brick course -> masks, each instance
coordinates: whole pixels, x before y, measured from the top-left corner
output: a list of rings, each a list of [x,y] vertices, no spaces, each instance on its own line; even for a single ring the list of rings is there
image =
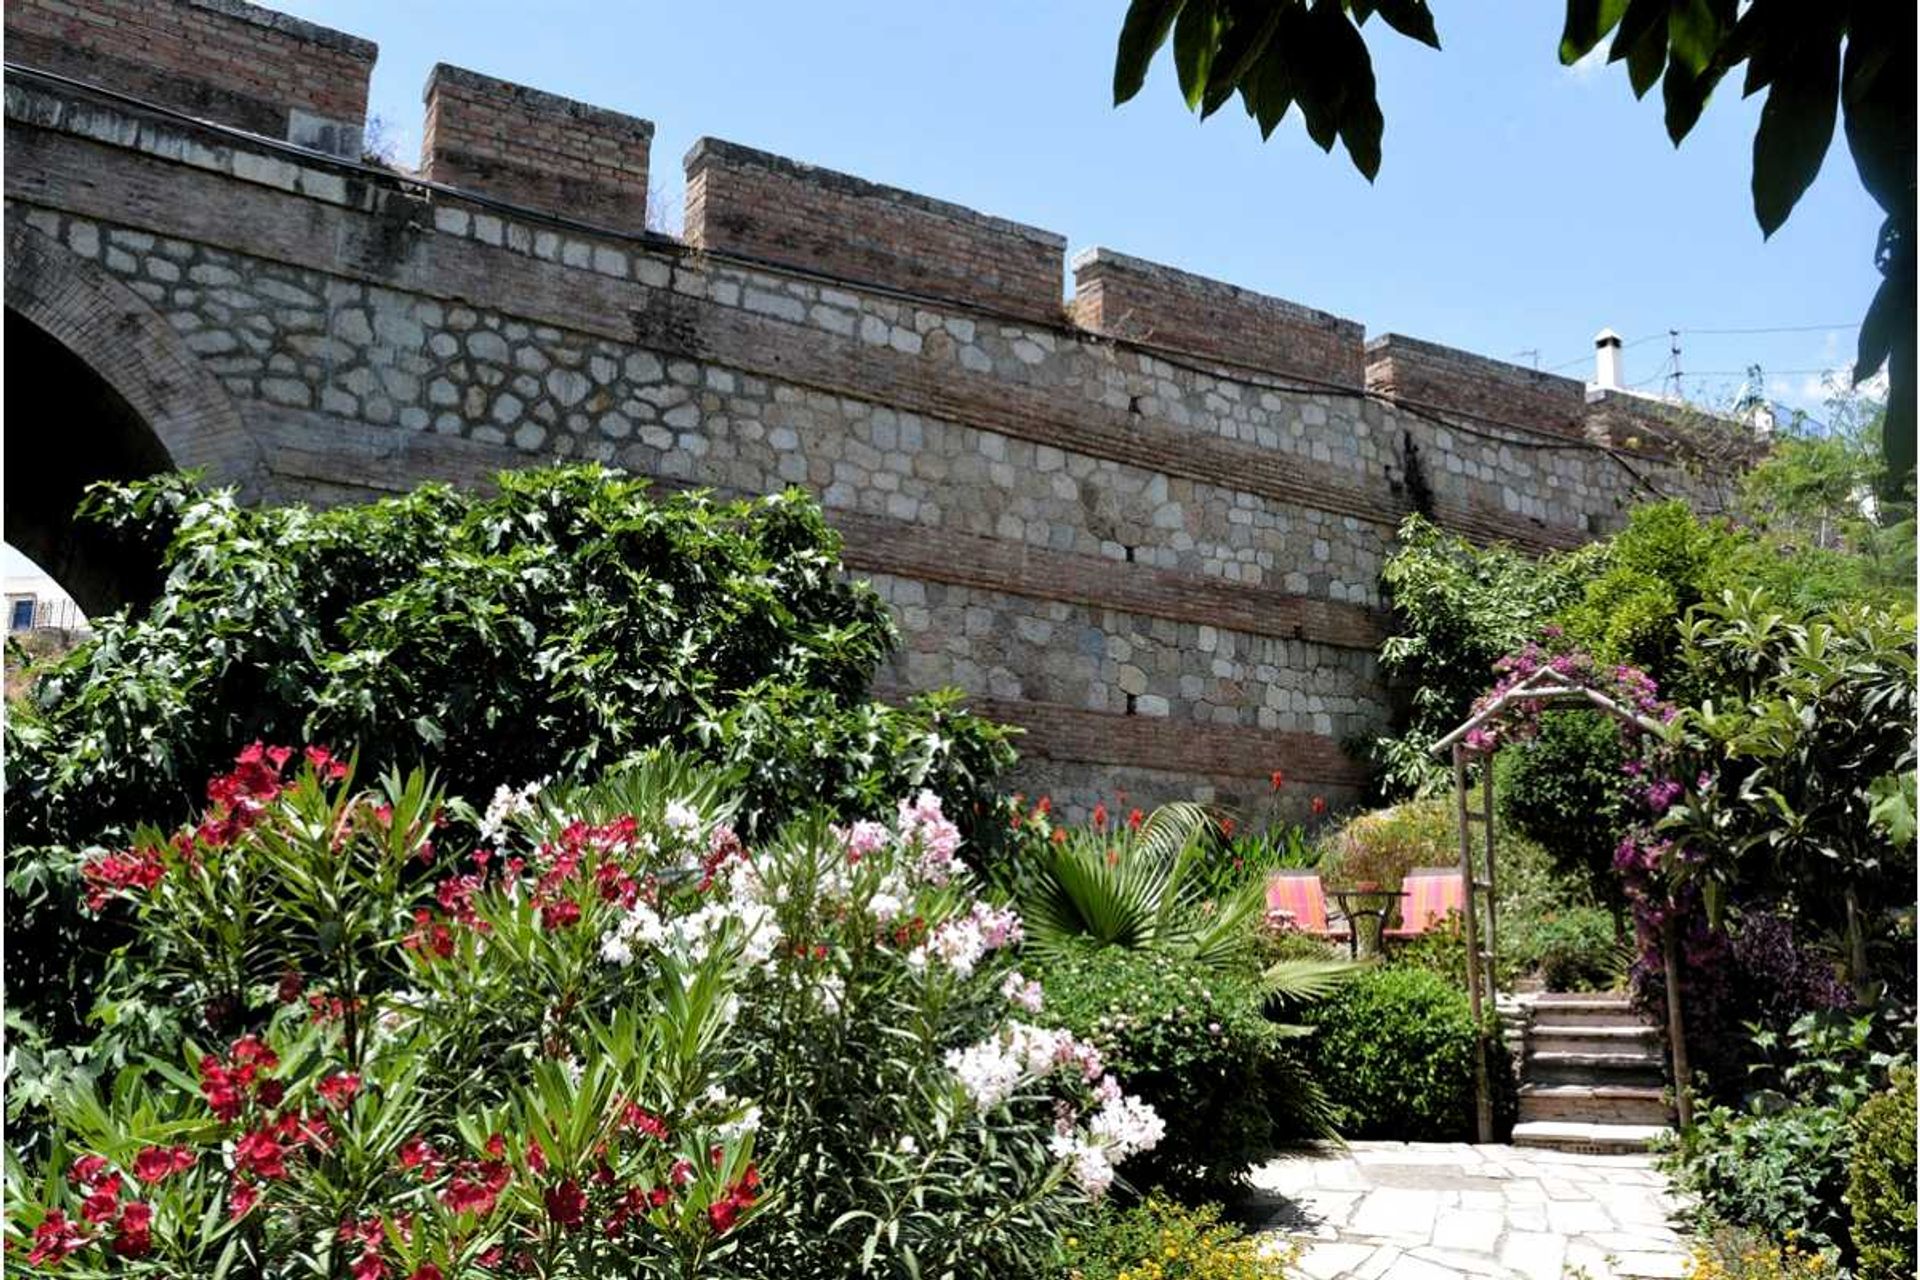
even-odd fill
[[[1393,333],[1370,341],[1366,347],[1366,386],[1371,390],[1427,408],[1451,410],[1523,429],[1578,438],[1583,437],[1586,412],[1584,383]]]
[[[368,83],[378,48],[372,42],[237,0],[7,0],[4,17],[8,59],[107,87],[257,133],[357,157],[365,120]]]

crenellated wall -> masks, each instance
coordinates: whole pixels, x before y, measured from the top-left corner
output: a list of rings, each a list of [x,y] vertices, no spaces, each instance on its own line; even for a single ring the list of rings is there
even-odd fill
[[[1595,442],[1581,384],[1393,335],[1367,346],[1358,323],[1098,248],[1075,258],[1073,298],[1064,298],[1065,240],[1046,231],[708,138],[688,153],[684,243],[644,232],[650,124],[444,65],[428,81],[425,169],[419,178],[338,162],[20,71],[6,85],[8,252],[82,264],[121,310],[142,309],[228,397],[265,466],[268,499],[332,502],[561,457],[596,459],[675,483],[753,494],[796,483],[819,493],[854,568],[889,600],[904,641],[881,686],[890,693],[951,683],[1029,731],[1022,782],[1082,808],[1122,787],[1139,803],[1187,795],[1298,815],[1312,796],[1355,798],[1365,771],[1345,747],[1386,727],[1393,702],[1373,656],[1386,627],[1377,575],[1399,520],[1417,509],[1464,533],[1540,547],[1572,545],[1611,528],[1642,497],[1706,492],[1654,449]],[[186,20],[232,0],[169,0],[140,10]],[[99,62],[103,87],[149,98],[148,82]],[[39,21],[44,4],[8,7],[8,28]],[[95,16],[122,6],[67,0]]]

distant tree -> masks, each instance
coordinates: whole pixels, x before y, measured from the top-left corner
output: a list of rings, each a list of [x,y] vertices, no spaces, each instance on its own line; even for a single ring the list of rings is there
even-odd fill
[[[1752,191],[1755,217],[1766,236],[1780,228],[1821,167],[1840,115],[1862,183],[1884,211],[1874,256],[1883,278],[1861,326],[1854,369],[1856,383],[1888,365],[1891,397],[1883,423],[1883,496],[1897,499],[1911,480],[1915,462],[1915,5],[1907,0],[1568,0],[1559,58],[1571,66],[1612,34],[1608,62],[1624,62],[1636,97],[1661,83],[1667,132],[1676,146],[1690,133],[1718,82],[1744,64],[1743,96],[1768,92],[1754,140]],[[1359,29],[1375,14],[1398,33],[1438,49],[1441,43],[1426,0],[1131,0],[1119,39],[1114,78],[1116,106],[1139,93],[1154,55],[1171,35],[1180,93],[1204,119],[1237,94],[1267,138],[1296,104],[1310,138],[1328,152],[1337,138],[1369,181],[1378,173],[1384,124],[1369,52]]]

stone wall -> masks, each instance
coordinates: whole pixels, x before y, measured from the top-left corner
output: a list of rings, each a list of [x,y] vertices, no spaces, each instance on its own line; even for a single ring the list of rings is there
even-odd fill
[[[892,694],[953,682],[983,709],[1028,729],[1023,784],[1053,790],[1070,812],[1123,790],[1141,804],[1184,795],[1232,801],[1259,815],[1356,798],[1365,770],[1344,748],[1387,727],[1391,698],[1373,657],[1385,629],[1377,577],[1398,521],[1416,508],[1463,532],[1540,547],[1570,545],[1615,526],[1632,501],[1689,484],[1656,457],[1624,462],[1559,421],[1507,423],[1462,391],[1447,399],[1444,361],[1431,361],[1419,405],[1363,387],[1357,324],[1103,251],[1082,260],[1070,321],[1061,304],[1058,236],[711,140],[689,154],[687,245],[547,207],[537,184],[462,192],[261,148],[246,139],[16,76],[7,88],[8,223],[122,281],[225,389],[267,461],[275,498],[329,502],[404,489],[430,476],[481,484],[493,470],[555,458],[592,458],[676,483],[754,494],[797,483],[817,492],[846,541],[846,561],[890,601],[904,641],[881,686]],[[1111,309],[1123,299],[1130,316],[1164,304],[1167,323],[1129,331]],[[1266,782],[1275,769],[1293,780],[1279,795]],[[510,102],[542,101],[505,85]]]

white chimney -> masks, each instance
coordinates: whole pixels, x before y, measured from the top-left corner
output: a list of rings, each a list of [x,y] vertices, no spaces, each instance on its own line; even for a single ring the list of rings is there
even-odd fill
[[[1605,328],[1595,337],[1596,357],[1596,385],[1603,390],[1624,390],[1623,351],[1623,339],[1609,328]]]

